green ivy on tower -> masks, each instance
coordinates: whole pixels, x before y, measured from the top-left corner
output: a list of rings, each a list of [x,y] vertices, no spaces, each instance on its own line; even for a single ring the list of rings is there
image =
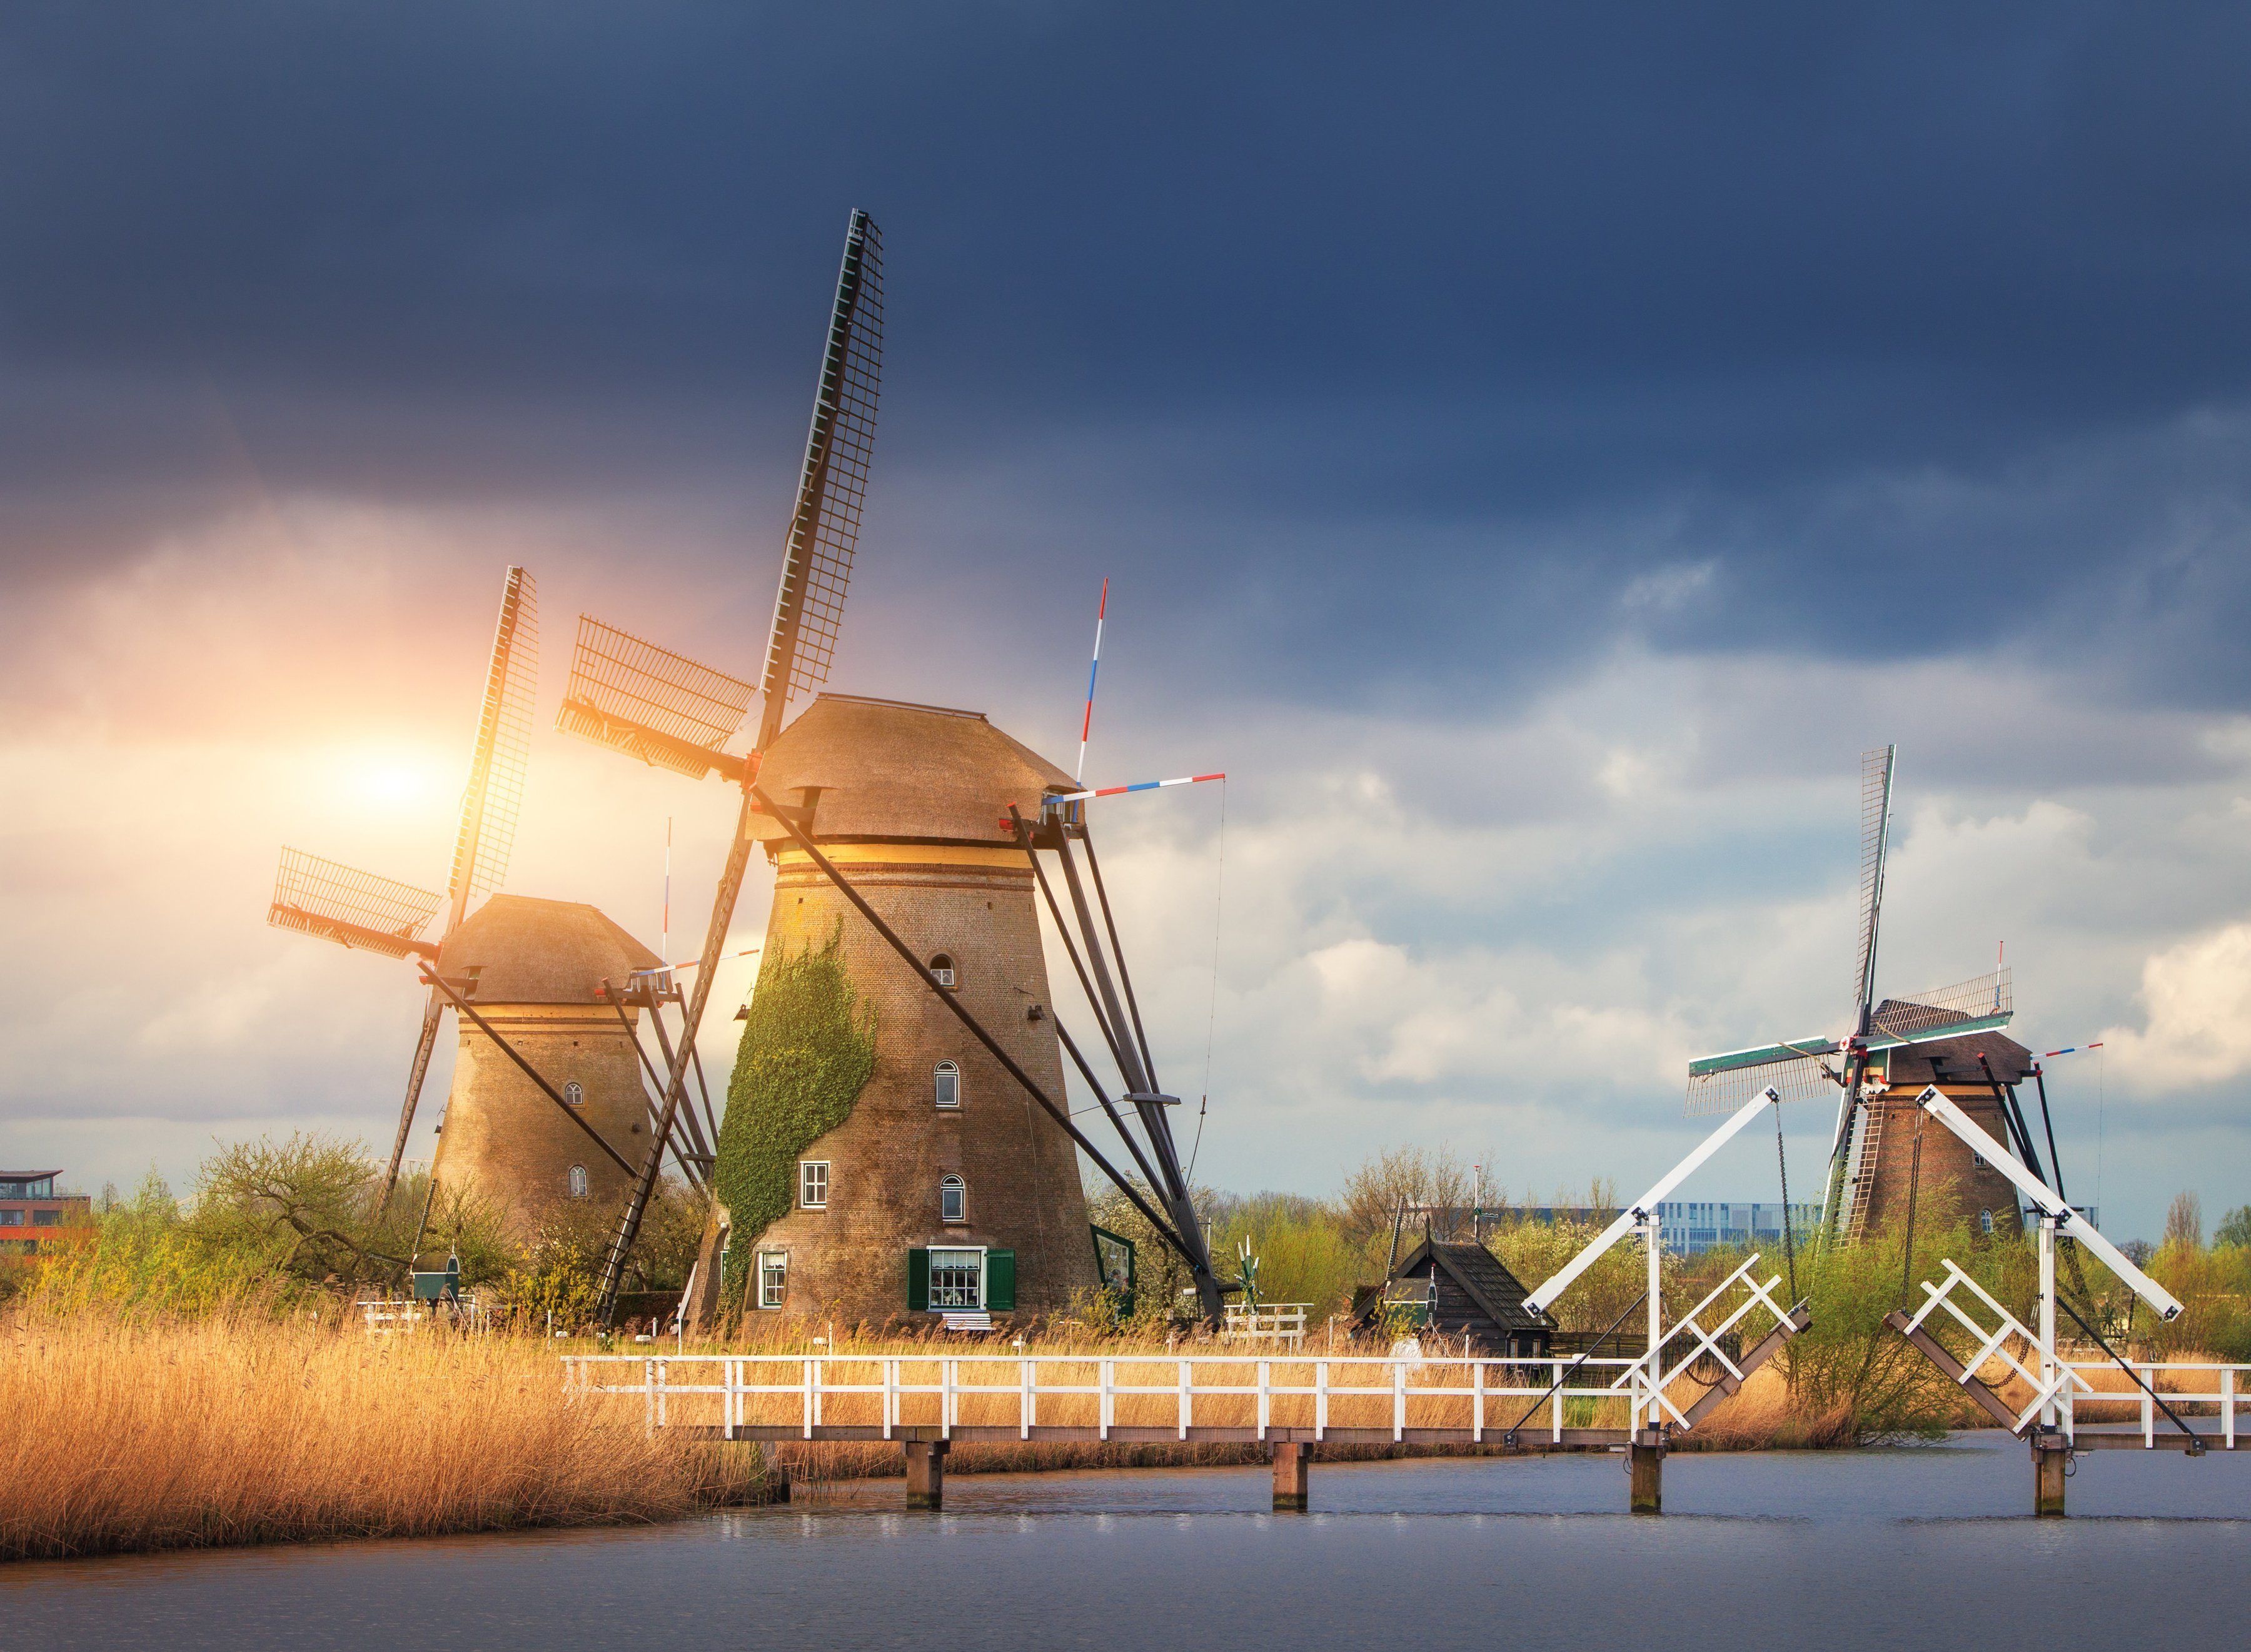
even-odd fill
[[[713,1186],[731,1213],[731,1230],[724,1278],[730,1299],[739,1296],[755,1239],[794,1205],[797,1158],[813,1142],[844,1122],[876,1069],[876,1019],[873,1005],[862,1003],[843,967],[841,919],[827,943],[790,953],[786,945],[763,958],[729,1089],[718,1145]]]

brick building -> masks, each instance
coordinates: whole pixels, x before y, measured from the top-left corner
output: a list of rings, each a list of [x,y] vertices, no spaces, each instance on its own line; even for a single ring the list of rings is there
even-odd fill
[[[1905,1219],[1911,1183],[1916,1188],[1916,1223],[1967,1218],[1986,1232],[2014,1233],[2021,1231],[2017,1190],[2011,1181],[1951,1131],[1926,1119],[1915,1099],[1933,1082],[2005,1149],[2012,1135],[1978,1057],[1982,1052],[1998,1081],[2011,1091],[2030,1075],[2033,1058],[2026,1047],[1994,1031],[1970,1036],[1893,1048],[1873,1056],[1870,1074],[1887,1086],[1861,1110],[1853,1150],[1850,1231],[1855,1237]],[[1876,1026],[1909,1017],[1922,1007],[1887,999],[1874,1013]]]
[[[1073,1143],[835,890],[777,823],[761,819],[758,830],[778,872],[762,963],[840,938],[846,975],[876,1020],[876,1065],[843,1122],[799,1149],[794,1206],[758,1232],[738,1221],[730,1234],[731,1275],[745,1281],[751,1306],[879,1322],[912,1315],[1053,1312],[1096,1283],[1092,1242]],[[1051,1097],[1067,1093],[1049,1001],[1033,871],[1002,818],[1011,802],[1034,816],[1046,791],[1071,789],[1071,778],[974,713],[825,693],[772,743],[759,782],[778,804],[807,809],[806,829],[847,878]],[[754,1100],[731,1100],[726,1130],[764,1128]]]
[[[58,1193],[55,1183],[60,1170],[0,1170],[0,1251],[22,1255],[37,1253],[53,1244],[82,1241],[91,1232],[92,1218],[89,1197],[82,1194]]]
[[[630,1164],[640,1164],[649,1141],[645,1090],[631,1027],[639,1017],[597,996],[605,978],[622,988],[630,972],[659,965],[655,956],[592,906],[497,893],[453,932],[445,943],[437,968]],[[553,1102],[466,1016],[459,1016],[459,1054],[439,1133],[432,1174],[447,1190],[471,1185],[504,1205],[512,1235],[526,1239],[558,1204],[587,1198],[606,1208],[623,1197],[631,1179],[554,1107]]]

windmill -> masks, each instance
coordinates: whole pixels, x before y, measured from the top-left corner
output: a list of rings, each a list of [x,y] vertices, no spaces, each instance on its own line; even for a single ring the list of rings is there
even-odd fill
[[[779,1309],[820,1301],[845,1313],[937,1312],[966,1327],[1024,1305],[1061,1307],[1072,1291],[1094,1286],[1074,1145],[1112,1178],[1189,1265],[1208,1313],[1216,1318],[1220,1295],[1187,1191],[1133,1009],[1132,1030],[1108,967],[1074,864],[1067,865],[1087,956],[1104,982],[1097,1011],[1153,1150],[1133,1149],[1163,1213],[1071,1121],[1058,1045],[1069,1044],[1049,1001],[1033,887],[1047,885],[1035,848],[1085,836],[1074,806],[1046,807],[1077,783],[974,713],[826,692],[862,520],[880,382],[883,300],[880,234],[865,212],[852,214],[757,694],[763,701],[751,753],[724,751],[747,709],[751,684],[590,618],[583,619],[559,726],[648,763],[737,785],[743,795],[702,953],[693,965],[652,1142],[605,1261],[601,1308],[606,1319],[655,1181],[752,847],[763,845],[777,866],[776,892],[745,1047],[770,976],[821,958],[881,1031],[850,1093],[818,1127],[731,1104],[717,1158],[724,1169],[729,1142],[754,1138],[762,1180],[754,1194],[738,1189],[724,1218],[758,1219],[733,1239],[755,1245],[754,1302]],[[696,1266],[698,1302],[716,1300],[717,1200]],[[790,722],[792,700],[809,692],[814,703]]]
[[[445,896],[284,847],[268,913],[268,923],[322,937],[349,947],[433,963],[475,899],[503,884],[525,781],[536,681],[537,636],[535,584],[526,569],[511,566],[507,572]],[[435,985],[427,998],[383,1187],[386,1204],[395,1186],[447,1001]],[[446,917],[436,942],[420,938],[442,907]]]
[[[1955,1042],[1998,1031],[2012,1017],[2010,974],[2006,968],[1905,999],[1877,999],[1875,973],[1895,774],[1896,746],[1889,745],[1863,753],[1858,921],[1850,1017],[1843,1034],[1797,1038],[1700,1058],[1688,1066],[1687,1102],[1691,1115],[1731,1111],[1767,1086],[1788,1101],[1838,1091],[1839,1100],[1823,1202],[1823,1235],[1834,1238],[1848,1220],[1854,1232],[1863,1228],[1892,1183],[1896,1151],[1883,1151],[1880,1129],[1887,1110],[1876,1103],[1886,1089],[1906,1080],[1908,1054],[1919,1049],[1937,1078],[1949,1059],[1975,1055]],[[2030,1053],[1997,1036],[1984,1044],[2005,1061]],[[1999,1192],[2013,1220],[2014,1195]],[[1990,1086],[1998,1105],[2002,1086],[1997,1079]],[[1979,1102],[1989,1085],[1978,1081]],[[1964,1170],[1984,1170],[1964,1160]]]

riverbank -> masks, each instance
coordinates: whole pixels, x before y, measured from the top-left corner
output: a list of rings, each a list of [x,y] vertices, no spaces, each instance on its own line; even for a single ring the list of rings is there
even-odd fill
[[[510,1337],[372,1337],[301,1318],[225,1314],[190,1321],[138,1320],[92,1312],[59,1315],[29,1311],[0,1323],[0,1558],[660,1521],[765,1498],[768,1475],[755,1453],[620,1428],[586,1411],[558,1405],[558,1364],[545,1343]]]

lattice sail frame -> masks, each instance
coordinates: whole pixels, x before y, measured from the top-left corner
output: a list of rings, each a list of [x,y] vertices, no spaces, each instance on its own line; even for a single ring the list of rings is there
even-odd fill
[[[582,614],[570,677],[558,725],[565,731],[697,779],[710,771],[710,758],[739,726],[755,691],[751,684]]]
[[[1691,1064],[1685,1113],[1691,1117],[1726,1112],[1742,1104],[1771,1083],[1785,1102],[1834,1095],[1843,1081],[1846,1045],[1839,1039],[1812,1038],[1703,1059]],[[1870,1053],[2003,1027],[2013,1015],[2012,970],[2006,968],[1960,982],[1882,1003],[1873,1015],[1867,1048]]]
[[[1860,821],[1861,843],[1858,940],[1855,959],[1853,1003],[1855,1013],[1871,1003],[1896,760],[1896,746],[1891,745],[1863,752]]]
[[[431,955],[435,949],[419,937],[446,901],[437,893],[284,846],[268,914],[268,924],[319,936],[349,947],[375,951],[401,959]]]
[[[525,569],[511,566],[505,585],[447,888],[453,903],[452,921],[458,921],[467,905],[503,885],[527,778],[537,686],[538,637],[535,581]]]
[[[758,738],[760,750],[771,744],[792,698],[825,684],[832,663],[856,547],[871,460],[880,385],[883,320],[881,233],[864,212],[855,211],[850,219],[822,370],[810,427],[760,686],[765,700]]]

